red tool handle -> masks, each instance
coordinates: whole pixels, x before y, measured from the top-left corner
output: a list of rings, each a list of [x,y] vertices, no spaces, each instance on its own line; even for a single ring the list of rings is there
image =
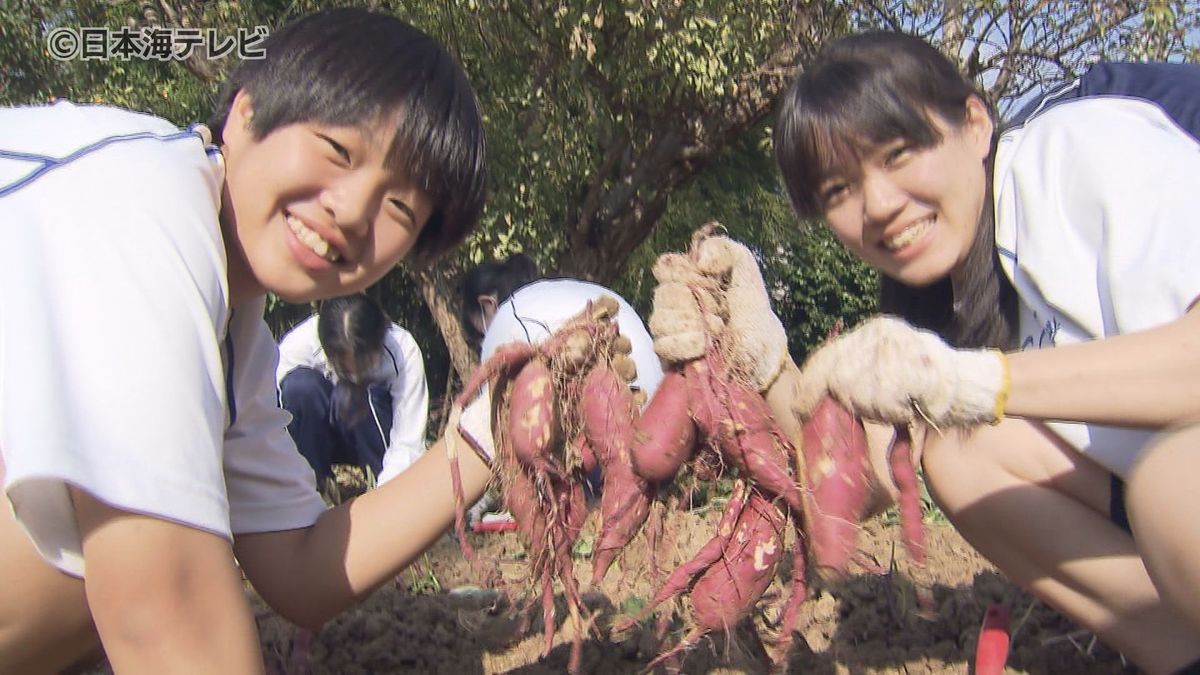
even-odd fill
[[[986,611],[976,649],[974,675],[1003,675],[1010,645],[1009,626],[1010,613],[1007,605],[994,602]]]

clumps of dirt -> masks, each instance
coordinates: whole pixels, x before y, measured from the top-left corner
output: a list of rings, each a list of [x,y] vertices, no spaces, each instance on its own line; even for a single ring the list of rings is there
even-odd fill
[[[860,544],[866,555],[885,569],[895,566],[890,574],[857,573],[839,584],[817,584],[803,610],[789,672],[832,674],[957,674],[968,673],[983,615],[990,603],[1007,602],[1013,616],[1013,644],[1007,673],[1104,674],[1132,675],[1139,671],[1122,663],[1120,656],[1004,579],[948,526],[930,525],[926,579],[934,599],[933,615],[923,618],[915,611],[913,584],[906,578],[899,528],[877,518],[866,525]],[[570,630],[560,625],[554,649],[542,660],[541,611],[525,613],[504,603],[498,593],[474,586],[471,569],[450,537],[441,539],[422,559],[417,569],[407,571],[359,606],[332,621],[312,638],[307,665],[312,674],[395,673],[563,673],[568,666]],[[651,619],[620,635],[610,628],[652,594],[659,576],[636,542],[599,587],[584,594],[586,608],[594,617],[595,627],[582,649],[582,673],[640,673],[663,646]],[[728,636],[715,635],[684,658],[682,673],[767,673],[769,660],[757,634],[770,634],[772,603],[782,601],[776,586],[771,586],[763,610]],[[674,512],[669,515],[670,545],[682,559],[709,538],[720,508]],[[256,599],[256,612],[269,668],[274,673],[288,672],[295,630]],[[480,555],[498,560],[507,578],[518,580],[524,575],[523,547],[515,533],[470,536]],[[591,570],[582,545],[575,564],[579,580],[587,579]],[[668,627],[671,642],[687,629],[677,622]]]

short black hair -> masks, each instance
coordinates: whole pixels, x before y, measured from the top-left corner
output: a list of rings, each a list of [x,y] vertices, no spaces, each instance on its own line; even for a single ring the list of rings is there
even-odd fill
[[[460,322],[469,342],[478,343],[483,337],[472,323],[471,318],[477,308],[476,299],[482,295],[495,295],[498,304],[507,300],[517,289],[541,278],[540,272],[535,261],[525,253],[515,253],[502,261],[488,261],[478,264],[464,275],[460,284],[461,301],[460,310]]]
[[[235,96],[243,89],[252,96],[254,111],[250,130],[258,139],[285,125],[307,122],[344,126],[369,124],[395,113],[397,128],[387,156],[388,168],[405,167],[410,178],[430,195],[435,207],[410,254],[410,263],[426,264],[460,243],[478,221],[486,194],[485,141],[482,119],[475,94],[462,67],[438,41],[393,15],[356,8],[342,8],[318,12],[291,22],[265,40],[265,58],[243,60],[233,70],[220,95],[210,124],[218,143]]]

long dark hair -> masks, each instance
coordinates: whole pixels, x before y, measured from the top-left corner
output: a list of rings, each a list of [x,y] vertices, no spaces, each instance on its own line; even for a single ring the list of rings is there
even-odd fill
[[[410,253],[410,263],[426,263],[459,243],[476,224],[484,202],[486,177],[484,132],[478,103],[464,70],[437,41],[395,16],[356,8],[342,8],[318,12],[291,22],[264,42],[265,58],[242,60],[229,75],[209,123],[218,143],[236,93],[244,89],[252,97],[254,112],[250,128],[257,139],[291,123],[310,122],[349,126],[365,124],[395,113],[395,136],[387,154],[388,168],[407,167],[410,177],[432,197],[435,208]]]
[[[783,97],[774,134],[775,154],[793,207],[802,219],[820,216],[819,184],[829,172],[858,164],[869,150],[902,137],[918,147],[932,147],[942,140],[929,115],[934,113],[955,127],[965,122],[968,98],[985,99],[952,62],[922,39],[896,32],[870,32],[837,40],[826,47],[815,61],[806,67]],[[984,209],[966,259],[957,297],[949,277],[922,288],[908,286],[883,275],[881,282],[880,309],[936,332],[958,347],[1015,347],[1017,331],[1016,293],[1002,270],[994,246],[994,216],[989,177]]]
[[[317,325],[318,338],[331,368],[339,376],[334,395],[338,409],[348,421],[352,422],[367,411],[369,404],[369,382],[364,377],[382,356],[391,322],[378,302],[364,293],[326,299],[320,304]],[[342,367],[346,358],[354,363],[355,378],[351,379]]]
[[[469,342],[477,345],[484,336],[475,328],[471,317],[479,310],[477,299],[482,295],[495,295],[498,305],[508,299],[517,289],[541,278],[536,262],[525,253],[516,253],[501,261],[488,261],[478,264],[464,275],[460,285],[461,300],[460,307],[460,323]]]

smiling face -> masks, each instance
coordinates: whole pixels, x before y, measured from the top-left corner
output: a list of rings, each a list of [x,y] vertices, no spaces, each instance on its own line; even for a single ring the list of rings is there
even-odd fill
[[[983,103],[973,96],[967,100],[966,117],[961,125],[951,125],[935,113],[930,113],[931,123],[942,139],[926,148],[902,138],[884,142],[864,152],[860,161],[829,170],[819,182],[818,199],[825,220],[844,245],[874,268],[904,284],[923,287],[958,272],[975,237],[986,194],[986,159],[990,150],[992,122]]]
[[[285,125],[257,139],[250,129],[254,109],[249,95],[242,91],[235,98],[223,131],[226,176],[221,219],[228,254],[230,291],[234,305],[270,291],[290,302],[303,302],[356,292],[375,282],[396,265],[413,246],[434,209],[433,200],[401,171],[384,165],[395,125],[389,118],[363,128],[305,122]]]

